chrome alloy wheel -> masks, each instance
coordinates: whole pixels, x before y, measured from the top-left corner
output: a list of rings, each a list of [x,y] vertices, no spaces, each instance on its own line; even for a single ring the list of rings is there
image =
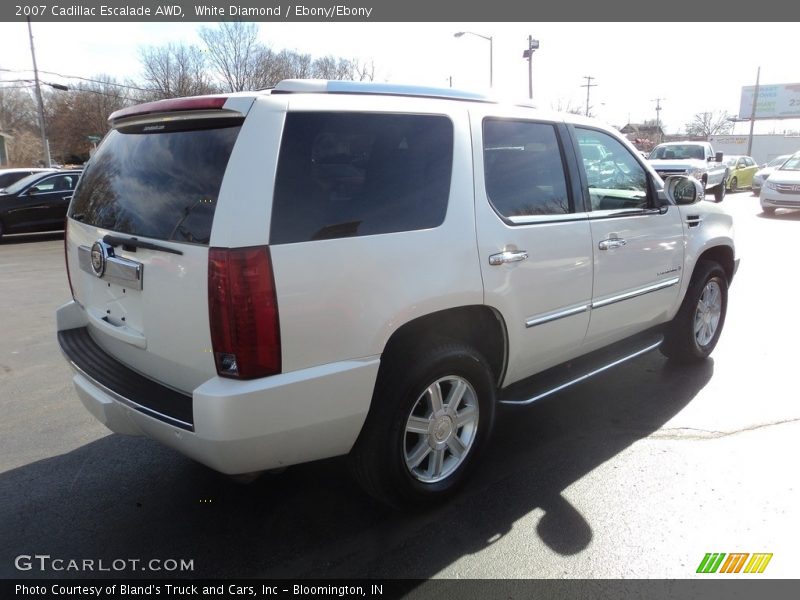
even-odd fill
[[[722,294],[720,288],[719,283],[712,278],[706,284],[699,298],[695,314],[694,323],[694,333],[697,344],[701,347],[703,347],[710,343],[717,331],[721,317],[722,307]]]
[[[452,375],[437,380],[426,389],[415,402],[405,426],[404,441],[404,459],[410,474],[421,483],[433,483],[443,480],[455,471],[465,460],[476,438],[479,415],[479,407],[476,392],[468,381],[458,376]]]

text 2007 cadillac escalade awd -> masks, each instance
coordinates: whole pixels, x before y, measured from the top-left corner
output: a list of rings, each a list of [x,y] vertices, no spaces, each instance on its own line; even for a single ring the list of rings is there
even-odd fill
[[[356,477],[372,495],[396,506],[420,504],[446,498],[464,481],[489,439],[497,403],[527,405],[603,369],[658,347],[674,361],[701,361],[716,347],[725,318],[728,289],[737,267],[730,216],[702,199],[702,185],[688,177],[671,177],[664,188],[653,170],[617,132],[591,119],[498,103],[477,95],[444,90],[346,82],[292,80],[269,91],[168,100],[127,108],[110,116],[112,128],[85,169],[69,209],[65,250],[73,299],[57,310],[58,340],[74,371],[74,384],[85,407],[114,432],[149,436],[225,474],[246,474],[347,454]],[[601,169],[582,150],[599,147],[607,158]]]

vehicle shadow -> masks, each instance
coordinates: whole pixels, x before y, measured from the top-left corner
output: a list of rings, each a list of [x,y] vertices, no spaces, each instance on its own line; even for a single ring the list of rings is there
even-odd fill
[[[663,426],[695,397],[713,375],[713,360],[694,367],[675,367],[655,352],[526,408],[501,409],[494,438],[466,489],[447,504],[427,512],[401,513],[384,507],[363,494],[348,475],[345,461],[339,458],[293,467],[280,476],[267,475],[250,485],[237,484],[147,439],[110,435],[69,452],[0,474],[0,577],[117,577],[430,578],[464,556],[483,550],[510,532],[516,521],[537,510],[542,513],[536,531],[542,543],[555,553],[572,556],[588,547],[594,535],[592,525],[561,493],[588,473]],[[119,559],[192,559],[193,572],[159,572],[125,569],[119,572],[17,571],[13,562],[19,554],[44,554],[64,559],[104,559],[106,566]]]
[[[22,234],[5,234],[0,240],[0,245],[8,245],[32,243],[57,240],[64,238],[64,231],[55,231],[53,232],[46,232]]]

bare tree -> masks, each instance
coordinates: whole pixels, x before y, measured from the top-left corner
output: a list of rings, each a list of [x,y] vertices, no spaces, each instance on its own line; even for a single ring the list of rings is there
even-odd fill
[[[71,88],[69,92],[53,91],[46,95],[46,111],[51,154],[57,162],[66,163],[84,162],[88,158],[92,143],[88,136],[102,137],[109,129],[107,118],[113,112],[131,103],[126,88],[119,86],[114,78],[104,75],[96,75],[91,82],[82,82]]]
[[[570,100],[566,100],[566,101],[561,98],[559,98],[555,104],[551,103],[551,109],[558,112],[564,112],[572,114],[583,115],[585,114],[585,110],[579,106],[574,106]]]
[[[254,23],[246,23],[238,22],[221,22],[215,28],[201,27],[198,33],[208,49],[209,63],[228,91],[239,91],[262,88],[268,86],[270,81],[265,81],[263,65],[271,59],[272,53],[266,46],[258,41],[258,25]]]
[[[35,130],[38,126],[37,108],[33,97],[28,89],[17,87],[0,87],[0,131],[12,134],[28,129]]]
[[[729,133],[733,127],[733,123],[727,119],[731,116],[725,111],[712,111],[708,112],[702,112],[695,114],[691,121],[685,125],[687,135],[701,137],[705,139],[712,135]]]
[[[149,91],[146,99],[169,98],[207,94],[215,91],[206,68],[206,62],[202,50],[194,46],[188,46],[181,44],[169,44],[161,47],[151,47],[140,49],[140,60],[144,69],[144,85]]]
[[[315,60],[312,65],[312,76],[315,78],[324,79],[345,80],[354,78],[355,70],[355,66],[353,62],[347,59],[334,57],[332,54]]]
[[[353,72],[354,76],[353,78],[359,81],[374,81],[375,75],[375,66],[374,61],[370,60],[369,62],[361,62],[354,58],[351,62],[353,65]]]

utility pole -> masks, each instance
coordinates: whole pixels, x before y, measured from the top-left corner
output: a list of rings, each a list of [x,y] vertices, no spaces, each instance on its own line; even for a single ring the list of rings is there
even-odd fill
[[[535,50],[539,49],[540,45],[539,40],[534,40],[530,34],[528,37],[528,42],[529,44],[528,49],[523,52],[523,58],[527,58],[529,65],[529,99],[533,100],[532,99],[532,57]]]
[[[665,98],[657,98],[652,100],[652,101],[656,102],[656,108],[655,108],[657,116],[656,121],[656,125],[658,140],[659,144],[662,140],[661,128],[660,121],[660,112],[662,109],[660,102],[661,100],[665,100]]]
[[[34,71],[35,87],[38,104],[40,127],[40,131],[45,161],[44,167],[51,168],[51,161],[49,147],[46,133],[44,108],[40,85],[34,48],[32,31],[30,17],[27,18],[29,32],[30,46]]]
[[[590,88],[598,86],[596,84],[592,84],[591,81],[596,78],[592,76],[584,76],[583,78],[587,80],[587,83],[580,86],[581,87],[587,87],[586,103],[586,107],[585,112],[586,116],[589,116],[589,112],[590,106],[589,102],[590,98]]]
[[[754,127],[754,123],[756,118],[758,95],[759,97],[760,69],[759,65],[757,72],[757,76],[753,98],[750,122],[750,128],[748,140],[747,155],[751,155]]]

